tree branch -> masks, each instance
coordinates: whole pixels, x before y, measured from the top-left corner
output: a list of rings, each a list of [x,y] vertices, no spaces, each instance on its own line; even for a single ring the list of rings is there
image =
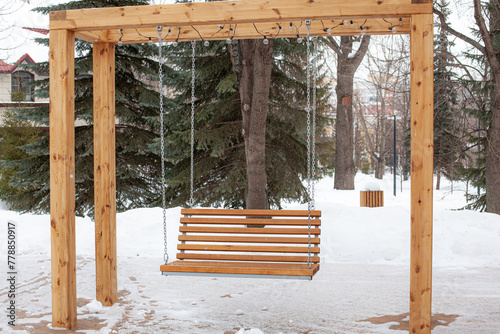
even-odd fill
[[[371,39],[371,35],[366,35],[362,38],[360,46],[352,60],[353,67],[356,69],[358,68],[366,53],[368,49],[369,43]]]
[[[481,4],[480,0],[474,0],[474,17],[479,28],[485,46],[483,54],[485,55],[496,77],[500,74],[500,62],[496,55],[495,50],[493,43],[492,38],[487,28],[483,17],[481,11]]]
[[[332,36],[327,36],[327,39],[326,37],[325,42],[330,49],[332,49],[336,54],[340,56],[341,55],[341,51],[340,47]]]
[[[486,56],[485,49],[481,44],[469,37],[455,30],[449,26],[443,13],[434,7],[433,10],[434,13],[437,14],[440,21],[441,29],[464,41],[472,46]]]

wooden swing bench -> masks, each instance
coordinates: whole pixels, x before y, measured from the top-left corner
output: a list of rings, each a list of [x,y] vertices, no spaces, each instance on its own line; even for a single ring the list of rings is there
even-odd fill
[[[249,277],[267,277],[305,279],[312,279],[313,275],[319,270],[320,219],[322,211],[316,210],[311,211],[311,239],[309,243],[308,222],[308,210],[243,210],[221,209],[182,209],[180,222],[177,261],[161,265],[161,270],[164,275],[242,276]],[[309,256],[309,245],[311,246],[310,267],[308,262]]]

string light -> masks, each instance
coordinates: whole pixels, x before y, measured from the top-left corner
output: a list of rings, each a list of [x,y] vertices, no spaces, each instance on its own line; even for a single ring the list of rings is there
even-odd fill
[[[302,43],[303,39],[303,38],[298,35],[297,36],[297,43]]]
[[[230,37],[226,39],[226,43],[229,44],[233,43],[232,42],[232,37]]]
[[[204,46],[207,47],[208,47],[210,43],[208,42],[210,41],[206,40],[204,42]]]
[[[121,35],[119,39],[118,44],[119,45],[121,46],[123,44],[122,40],[123,34],[123,30],[121,29],[119,29],[119,31]]]
[[[353,29],[354,29],[355,25],[354,27],[354,23],[352,19],[350,22],[350,28]]]
[[[153,42],[151,38],[152,37],[149,37],[148,44],[151,45],[153,44]]]
[[[366,35],[366,31],[362,26],[361,29],[361,35],[364,35],[362,36]]]
[[[266,36],[264,36],[263,43],[264,45],[268,45],[269,43],[269,41]]]
[[[291,22],[290,21],[289,28],[288,27],[289,31],[293,31],[293,23]]]

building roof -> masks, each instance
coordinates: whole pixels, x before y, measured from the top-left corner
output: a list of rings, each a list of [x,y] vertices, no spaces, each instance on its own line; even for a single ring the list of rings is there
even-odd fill
[[[39,33],[44,35],[48,35],[49,33],[49,29],[35,28],[27,27],[23,27],[23,29]]]
[[[0,73],[12,73],[18,66],[24,62],[31,64],[35,63],[35,62],[27,53],[21,57],[16,63],[11,65],[4,62],[5,61],[0,60]]]

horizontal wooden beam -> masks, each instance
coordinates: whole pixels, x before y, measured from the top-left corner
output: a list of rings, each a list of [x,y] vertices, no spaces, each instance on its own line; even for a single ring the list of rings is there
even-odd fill
[[[243,0],[229,2],[223,1],[219,2],[185,3],[145,6],[113,7],[59,11],[50,13],[50,29],[67,29],[75,31],[82,31],[120,29],[161,26],[176,26],[232,24],[267,22],[284,22],[306,20],[325,20],[375,18],[408,17],[415,14],[432,14],[432,3],[414,3],[410,0],[315,0]]]
[[[294,38],[307,35],[307,29],[305,24],[285,22],[245,24],[232,25],[226,24],[222,29],[215,25],[207,25],[195,27],[188,26],[182,27],[164,27],[163,32],[163,40],[167,42],[197,40],[226,40],[230,35],[234,39],[250,39],[277,38]],[[363,33],[371,35],[379,35],[394,32],[398,34],[410,34],[410,18],[390,18],[385,20],[381,19],[364,19],[352,20],[347,20],[345,25],[342,20],[311,21],[310,36],[328,36],[359,35]],[[150,37],[153,42],[158,42],[158,35],[156,27],[143,28],[119,30],[103,30],[84,32],[79,32],[76,37],[91,42],[106,42],[117,43],[120,38],[124,44],[148,42]]]

